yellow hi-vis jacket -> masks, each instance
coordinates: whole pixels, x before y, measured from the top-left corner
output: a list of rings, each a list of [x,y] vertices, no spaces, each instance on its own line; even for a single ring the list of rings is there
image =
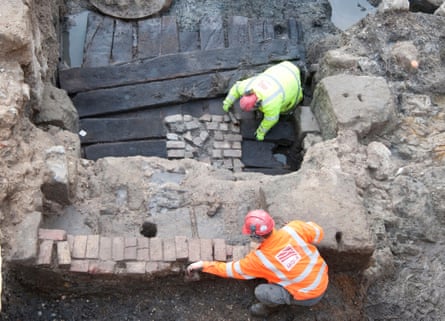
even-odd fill
[[[274,230],[272,234],[261,243],[259,247],[240,260],[232,262],[203,262],[203,271],[209,273],[223,277],[242,279],[264,278],[270,283],[281,285],[297,300],[305,300],[317,298],[326,291],[328,284],[328,269],[327,265],[314,244],[319,243],[324,235],[322,228],[315,223],[295,220],[289,223],[279,230]]]
[[[297,104],[301,102],[303,98],[303,93],[301,85],[300,74],[299,68],[289,61],[285,61],[267,69],[262,73],[258,75],[241,81],[237,81],[231,88],[223,103],[225,105],[232,106],[235,101],[245,94],[252,92],[256,94],[260,103],[259,110],[265,115],[257,130],[264,135],[279,121],[280,113],[284,113],[290,110]]]

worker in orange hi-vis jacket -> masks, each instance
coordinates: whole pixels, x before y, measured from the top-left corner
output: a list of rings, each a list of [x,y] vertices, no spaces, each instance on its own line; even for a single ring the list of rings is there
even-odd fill
[[[269,283],[258,285],[255,290],[255,296],[260,302],[250,306],[250,313],[255,316],[266,316],[284,305],[293,305],[312,306],[321,300],[328,287],[328,267],[315,245],[321,241],[324,235],[322,228],[315,223],[296,220],[289,223],[279,230],[275,230],[275,223],[272,217],[264,210],[258,209],[251,211],[246,215],[242,232],[250,236],[260,244],[257,249],[252,251],[240,260],[231,262],[199,261],[192,263],[187,267],[187,272],[190,276],[195,271],[201,271],[219,276],[228,278],[245,279],[261,278],[266,279]]]

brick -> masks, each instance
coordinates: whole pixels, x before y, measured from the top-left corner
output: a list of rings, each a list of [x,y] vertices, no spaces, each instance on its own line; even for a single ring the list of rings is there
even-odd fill
[[[148,261],[149,259],[149,239],[144,237],[138,237],[137,240],[137,260],[140,261]]]
[[[124,247],[125,249],[124,242],[124,238],[122,237],[113,237],[112,242],[112,259],[115,261],[123,261],[124,259]]]
[[[241,158],[242,154],[242,152],[241,150],[229,149],[227,150],[223,150],[223,155],[224,157]]]
[[[220,123],[219,128],[221,131],[228,131],[229,129],[229,125],[226,123]]]
[[[163,259],[162,239],[158,238],[151,238],[150,241],[150,260],[153,261],[162,261]]]
[[[77,259],[81,259],[85,258],[87,241],[87,236],[85,235],[78,235],[74,236],[73,246],[72,257]]]
[[[176,259],[176,253],[175,240],[173,239],[164,239],[163,242],[163,260],[169,262],[174,262]]]
[[[237,246],[233,246],[233,254],[232,258],[234,262],[235,261],[242,259],[248,252],[248,247],[240,245],[235,245]]]
[[[214,249],[214,260],[219,261],[223,261],[224,263],[227,259],[226,247],[225,240],[223,239],[213,239]]]
[[[170,158],[183,158],[185,156],[185,152],[184,150],[176,149],[170,149],[169,151],[168,149],[167,156]]]
[[[87,238],[86,250],[85,257],[89,259],[98,259],[99,257],[99,235],[88,235]]]
[[[232,145],[228,142],[222,141],[214,141],[213,144],[213,148],[216,149],[229,149],[231,146]]]
[[[185,142],[181,141],[167,141],[166,145],[167,149],[184,149],[185,147]]]
[[[89,270],[89,260],[72,260],[70,268],[71,273],[72,272],[76,272],[87,273]]]
[[[113,259],[112,258],[112,239],[109,237],[102,237],[101,235],[99,245],[99,259],[104,261]]]
[[[217,149],[215,150],[216,149],[212,150],[212,157],[215,158],[222,158],[222,150]]]
[[[231,147],[233,148],[231,149],[242,149],[242,147],[241,142],[233,142]]]
[[[233,245],[227,244],[226,245],[226,250],[227,258],[232,258],[233,256]]]
[[[127,260],[136,260],[137,256],[137,238],[135,237],[126,237],[125,240],[124,259]]]
[[[146,273],[151,274],[152,274],[157,271],[158,271],[158,262],[156,262],[150,261],[152,262],[147,262],[146,265]]]
[[[69,246],[71,252],[73,252],[74,244],[74,236],[72,235],[67,235],[67,239]]]
[[[241,142],[242,140],[242,136],[238,134],[228,134],[224,135],[224,140],[232,142],[234,141],[238,141]]]
[[[39,246],[39,252],[37,260],[37,265],[44,265],[48,266],[51,264],[53,247],[54,241],[52,240],[42,240]]]
[[[224,115],[212,115],[212,121],[215,122],[223,122],[224,120]]]
[[[211,239],[200,239],[201,253],[201,260],[209,261],[213,261],[213,244]]]
[[[39,239],[44,239],[58,241],[65,241],[67,238],[67,234],[65,230],[57,229],[41,229],[43,228],[39,229]]]
[[[132,274],[145,274],[146,270],[146,263],[144,262],[127,262],[126,265],[126,272]]]
[[[88,268],[88,272],[92,274],[112,274],[114,273],[115,263],[114,261],[108,261],[110,260],[104,261],[99,261],[91,261],[89,264]]]
[[[70,266],[71,262],[71,252],[69,248],[69,243],[66,241],[59,241],[61,242],[57,242],[57,258],[58,266],[63,268],[68,267]]]
[[[187,260],[189,255],[187,239],[187,237],[183,236],[177,236],[176,235],[175,240],[176,260]]]
[[[188,239],[189,259],[190,262],[199,261],[201,258],[201,251],[200,247],[201,247],[199,239]]]

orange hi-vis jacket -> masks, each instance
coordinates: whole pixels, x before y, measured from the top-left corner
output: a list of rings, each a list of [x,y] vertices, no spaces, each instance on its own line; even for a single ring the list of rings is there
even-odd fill
[[[297,300],[307,300],[319,297],[326,291],[328,284],[328,268],[325,262],[314,245],[322,240],[324,233],[320,226],[312,222],[305,222],[296,220],[289,223],[279,230],[274,230],[272,234],[261,243],[259,247],[240,260],[231,262],[212,262],[204,261],[203,266],[203,272],[225,277],[240,279],[264,278],[270,283],[281,285]]]

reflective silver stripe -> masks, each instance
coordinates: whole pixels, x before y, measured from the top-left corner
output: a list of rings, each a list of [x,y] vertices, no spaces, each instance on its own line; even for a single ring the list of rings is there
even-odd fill
[[[228,99],[231,103],[232,104],[235,102],[236,98],[232,95],[228,95],[226,98],[227,101]]]
[[[320,283],[326,267],[326,263],[324,262],[316,278],[312,284],[305,288],[300,289],[299,292],[307,293],[308,292],[316,288]]]
[[[318,251],[316,251],[309,256],[310,258],[310,263],[307,265],[302,273],[293,279],[288,281],[288,282],[282,284],[282,286],[286,286],[291,284],[294,283],[300,282],[303,280],[312,272],[313,268],[317,262],[319,257],[319,255]]]
[[[319,228],[316,227],[313,223],[314,222],[307,222],[307,224],[314,228],[314,229],[316,233],[316,235],[313,241],[313,243],[318,243],[319,241],[320,236],[320,232]]]
[[[259,126],[258,129],[261,133],[266,134],[268,130],[261,126]]]
[[[246,94],[253,88],[251,88],[251,84],[256,80],[258,76],[254,76],[256,77],[252,77],[250,81],[247,84],[245,88],[246,88],[245,92],[243,93]]]
[[[270,121],[275,121],[279,119],[279,115],[274,116],[270,117],[265,116],[264,119]]]
[[[268,260],[260,250],[256,250],[255,253],[258,257],[265,267],[275,274],[278,278],[282,280],[282,282],[287,281],[288,281],[288,278]]]
[[[298,86],[298,90],[297,97],[301,96],[300,95],[301,89],[302,91],[299,75],[298,77],[298,73],[297,73],[286,65],[285,64],[281,64],[280,66],[288,70],[293,75],[297,82]]]
[[[293,229],[288,226],[286,226],[282,228],[284,230],[291,235],[291,236],[298,244],[308,256],[311,256],[312,253],[308,247],[306,243]]]
[[[233,277],[232,266],[233,262],[229,262],[227,263],[226,264],[226,270],[227,276],[233,278],[234,276]]]
[[[283,103],[285,100],[285,92],[283,87],[279,81],[274,77],[272,75],[266,74],[261,75],[264,76],[272,80],[279,88],[280,89],[276,91],[271,95],[265,99],[264,100],[262,104],[263,105],[265,105],[272,100],[282,93],[283,97],[282,98]]]

